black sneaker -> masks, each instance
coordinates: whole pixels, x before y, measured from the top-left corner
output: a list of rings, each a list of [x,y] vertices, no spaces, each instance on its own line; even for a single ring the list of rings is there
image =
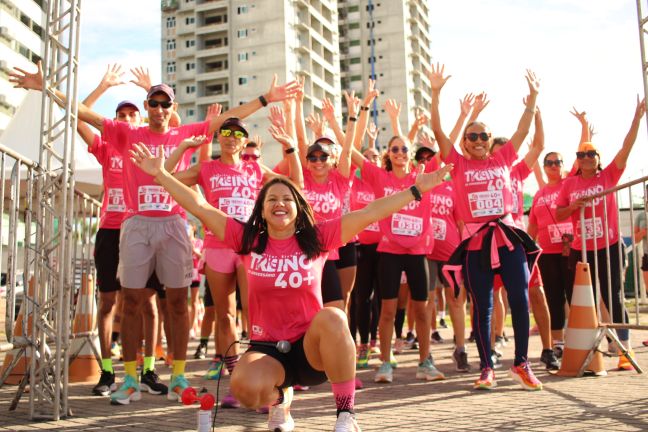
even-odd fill
[[[493,369],[498,369],[502,367],[502,362],[499,357],[495,354],[491,354],[491,358],[493,365]]]
[[[143,391],[147,391],[151,394],[158,395],[166,395],[168,392],[168,387],[160,382],[157,374],[152,370],[148,370],[140,376],[140,389]]]
[[[195,359],[202,359],[206,358],[207,350],[207,344],[200,343],[197,348],[195,353],[194,356]]]
[[[441,336],[438,331],[434,331],[431,336],[433,343],[443,343],[444,341],[444,340]]]
[[[560,367],[560,363],[552,349],[544,349],[541,354],[540,361],[545,364],[547,370],[558,370]]]
[[[476,342],[476,339],[474,331],[471,330],[468,340],[468,341],[472,343]]]
[[[408,332],[406,336],[406,338],[404,342],[404,348],[407,349],[415,349],[414,344],[416,343],[416,339],[413,333],[412,332]]]
[[[447,324],[444,318],[441,318],[439,321],[439,327],[444,328],[444,329],[448,328]]]
[[[111,392],[116,390],[117,386],[115,383],[115,374],[102,369],[101,374],[99,381],[97,385],[93,387],[92,392],[94,395],[103,396],[108,396]]]
[[[467,359],[467,353],[464,351],[460,352],[455,349],[452,356],[455,363],[455,370],[458,372],[470,372],[471,369]]]

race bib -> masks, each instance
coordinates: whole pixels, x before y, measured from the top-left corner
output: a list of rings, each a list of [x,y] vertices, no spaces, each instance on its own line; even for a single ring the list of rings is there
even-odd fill
[[[586,240],[590,240],[594,239],[594,232],[597,239],[603,237],[603,227],[601,218],[597,217],[593,219],[595,220],[589,219],[585,219],[585,228]],[[579,220],[577,227],[578,232],[581,232],[581,224]]]
[[[391,230],[393,234],[405,236],[417,236],[422,234],[423,228],[423,222],[422,218],[414,216],[397,213],[392,215],[391,224]]]
[[[252,213],[254,205],[254,201],[246,198],[236,197],[224,197],[219,199],[219,209],[228,215],[242,222],[247,222]]]
[[[551,224],[547,226],[551,244],[557,244],[562,243],[562,238],[564,234],[573,234],[573,227],[571,223],[560,223],[556,224]]]
[[[470,210],[473,217],[496,216],[504,214],[504,205],[503,192],[500,190],[495,190],[491,191],[473,192],[468,194]]]
[[[431,218],[431,222],[433,233],[433,238],[436,240],[445,240],[447,231],[447,225],[445,220],[436,218]]]
[[[379,225],[376,221],[365,228],[365,231],[380,232]]]
[[[106,211],[115,212],[125,212],[126,210],[125,202],[124,200],[123,189],[119,188],[108,188],[108,196],[105,198],[109,201],[106,207]]]
[[[162,186],[147,185],[138,187],[138,211],[171,211],[174,203],[170,195]]]

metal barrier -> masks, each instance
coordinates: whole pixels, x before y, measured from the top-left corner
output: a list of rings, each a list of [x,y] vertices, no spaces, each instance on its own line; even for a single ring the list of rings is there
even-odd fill
[[[600,271],[600,265],[604,265],[608,276],[606,286],[596,283],[595,297],[599,328],[599,334],[587,360],[583,366],[587,365],[593,353],[599,346],[605,336],[615,341],[620,351],[626,356],[637,371],[641,373],[641,369],[633,359],[628,347],[623,346],[614,330],[627,329],[648,330],[648,325],[641,323],[640,308],[646,297],[645,288],[641,288],[642,275],[640,268],[639,250],[635,236],[636,214],[634,202],[634,197],[642,196],[643,205],[639,211],[643,213],[644,221],[648,221],[648,210],[646,205],[648,194],[646,187],[648,176],[617,186],[592,195],[587,196],[591,204],[580,209],[581,255],[581,262],[588,263],[586,243],[588,239],[593,241],[593,263],[598,271],[592,273],[592,279],[597,278]],[[621,225],[622,220],[620,206],[616,205],[616,216],[618,223],[618,243],[610,246],[609,215],[607,197],[613,193],[617,204],[626,191],[628,199],[630,234],[630,245],[625,247]],[[613,289],[611,253],[611,247],[619,247],[617,263],[613,263],[620,269],[618,283],[621,290],[618,294],[622,312],[621,317],[615,317],[613,303]],[[631,256],[633,261],[632,269],[633,307],[626,320],[626,302],[624,289],[626,278],[626,265],[624,257]],[[599,263],[598,254],[595,252],[604,248],[607,259],[605,263]],[[596,200],[602,200],[603,206],[603,215],[597,216],[596,211]],[[602,290],[606,290],[609,308],[602,301]],[[591,208],[591,218],[585,218],[585,212],[587,208]],[[641,194],[632,195],[636,190],[638,185],[641,185]],[[641,240],[647,242],[648,238]],[[606,313],[609,319],[605,319]]]

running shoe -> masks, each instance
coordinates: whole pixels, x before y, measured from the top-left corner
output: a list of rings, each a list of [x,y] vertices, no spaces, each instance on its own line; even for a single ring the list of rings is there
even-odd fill
[[[361,432],[361,430],[357,423],[355,418],[355,414],[347,411],[341,411],[338,415],[334,429],[334,432]]]
[[[446,329],[448,328],[448,326],[444,318],[440,318],[439,323],[439,327]]]
[[[495,336],[495,346],[499,348],[505,347],[507,345],[507,341],[504,336]]]
[[[166,355],[163,348],[161,344],[156,344],[155,355],[156,359],[159,360],[164,360],[166,356]]]
[[[296,391],[306,391],[310,390],[310,388],[309,386],[305,386],[297,384],[293,386],[293,390]]]
[[[221,402],[221,408],[240,408],[240,403],[234,396],[229,393],[227,393],[223,398]]]
[[[416,339],[414,335],[411,331],[409,331],[406,336],[406,338],[403,345],[405,349],[409,349],[407,350],[413,349]]]
[[[439,344],[444,342],[444,340],[441,336],[438,331],[434,331],[431,336],[432,342],[432,343],[436,343]]]
[[[202,359],[206,358],[207,350],[207,344],[200,343],[197,348],[195,353],[194,354],[194,358],[197,359]]]
[[[559,342],[554,344],[553,349],[556,358],[561,359],[563,355],[564,347],[564,342]]]
[[[619,352],[618,369],[620,370],[627,371],[632,370],[634,369],[631,362],[629,360],[626,356],[620,353]],[[630,356],[634,357],[634,352],[631,350],[629,350],[628,353]]]
[[[471,368],[468,362],[467,358],[467,354],[465,351],[459,352],[456,348],[453,353],[453,359],[455,363],[455,370],[458,372],[470,372]]]
[[[444,374],[437,369],[434,364],[430,355],[429,357],[424,360],[424,362],[420,363],[417,369],[416,378],[428,381],[434,381],[446,379],[445,378]]]
[[[393,369],[392,365],[388,362],[383,362],[377,372],[375,376],[374,381],[378,383],[391,383],[393,380]]]
[[[208,370],[205,376],[205,379],[210,380],[218,380],[223,370],[224,362],[220,356],[216,357],[210,362]]]
[[[266,416],[269,412],[269,406],[261,406],[255,410],[256,412],[262,414],[266,414]]]
[[[189,384],[184,375],[180,374],[181,375],[173,376],[171,377],[171,381],[169,386],[169,390],[167,394],[167,399],[173,401],[181,401],[181,397],[182,393],[185,389],[189,387]]]
[[[140,375],[140,386],[142,391],[147,391],[151,394],[156,395],[164,395],[168,393],[168,388],[165,384],[161,383],[157,374],[152,370],[148,370]]]
[[[542,390],[542,384],[534,375],[528,362],[525,362],[517,366],[513,366],[509,371],[509,374],[512,379],[520,384],[524,389],[533,391]]]
[[[371,353],[377,354],[380,353],[380,349],[378,345],[378,343],[376,339],[372,339],[370,342],[370,349]]]
[[[492,353],[491,356],[492,363],[493,365],[493,369],[498,369],[502,367],[502,363],[499,356],[498,357],[496,353]]]
[[[99,381],[92,389],[92,394],[100,396],[108,396],[111,392],[116,390],[117,388],[115,381],[115,374],[108,371],[102,370]]]
[[[405,349],[405,341],[401,338],[397,338],[395,341],[395,343],[393,349],[393,353],[396,354],[401,354]]]
[[[366,344],[361,344],[358,349],[358,353],[356,365],[357,369],[365,369],[369,367],[368,364],[370,357],[369,346]]]
[[[132,401],[139,401],[141,398],[141,394],[140,387],[136,379],[129,375],[126,375],[124,381],[124,382],[118,390],[112,393],[110,397],[112,405],[128,405]]]
[[[395,357],[393,352],[390,352],[390,357],[389,362],[392,368],[394,369],[398,367],[398,363]]]
[[[476,342],[476,339],[475,334],[473,330],[471,330],[468,340],[468,341],[472,343],[472,342]]]
[[[545,364],[547,370],[558,370],[560,367],[560,362],[557,358],[555,354],[553,349],[543,349],[541,354],[540,361]]]
[[[121,349],[120,345],[116,342],[112,342],[110,347],[111,357],[115,358],[122,359]]]
[[[290,413],[290,407],[293,397],[293,387],[283,388],[283,403],[275,405],[269,407],[268,430],[276,432],[286,432],[293,431],[295,426],[294,421]]]
[[[473,388],[480,390],[490,390],[496,387],[497,383],[495,379],[495,374],[493,368],[485,368],[481,370],[480,378],[475,381]]]
[[[358,390],[362,389],[363,387],[363,383],[360,378],[356,376],[355,379],[355,389]]]

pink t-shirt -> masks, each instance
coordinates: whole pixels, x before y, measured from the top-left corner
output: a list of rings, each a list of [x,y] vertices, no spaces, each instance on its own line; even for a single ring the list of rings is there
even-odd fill
[[[521,160],[512,167],[511,172],[511,184],[513,192],[513,206],[514,210],[512,212],[513,219],[518,228],[525,230],[525,227],[523,219],[524,213],[524,200],[523,193],[524,181],[531,174],[532,170],[527,165],[524,160]]]
[[[353,179],[351,193],[351,208],[353,211],[362,209],[375,200],[375,194],[372,186],[359,177],[354,177]],[[367,245],[372,244],[376,244],[380,241],[381,235],[378,222],[374,222],[368,226],[361,232],[358,235],[358,239],[359,243]]]
[[[563,186],[556,200],[556,206],[565,207],[578,199],[596,194],[617,185],[625,169],[619,169],[613,161],[604,170],[599,172],[593,178],[585,179],[580,175],[568,178],[563,181]],[[586,246],[587,250],[594,250],[594,233],[596,237],[596,249],[605,248],[604,225],[604,209],[603,198],[597,198],[593,200],[595,215],[592,219],[592,202],[589,202],[585,208],[585,218]],[[619,239],[619,231],[617,209],[615,194],[611,193],[606,196],[609,244],[615,244]],[[572,249],[582,250],[580,210],[575,210],[570,217],[574,227],[574,240],[572,244]]]
[[[350,191],[350,180],[344,177],[335,169],[329,169],[327,180],[323,183],[317,183],[308,169],[303,169],[304,183],[304,187],[302,191],[308,203],[311,205],[317,222],[338,218],[344,214],[344,202]],[[329,260],[336,260],[340,258],[337,250],[331,250],[329,253]]]
[[[543,253],[554,254],[562,253],[562,238],[563,234],[573,234],[573,227],[571,219],[558,221],[556,217],[556,200],[560,192],[564,181],[562,181],[554,185],[548,185],[542,188],[535,194],[529,217],[529,222],[537,227],[537,243],[543,249]]]
[[[112,146],[105,142],[96,134],[93,143],[89,150],[95,157],[102,167],[103,187],[103,197],[99,227],[105,229],[120,229],[125,214],[126,208],[123,191],[123,159],[121,154]]]
[[[427,258],[432,260],[447,261],[461,241],[455,217],[455,195],[451,181],[445,181],[432,189],[429,195],[431,204],[430,213],[431,233],[434,239],[434,248]]]
[[[433,249],[433,239],[428,232],[430,225],[430,202],[427,192],[421,201],[413,200],[407,205],[391,216],[378,221],[382,235],[377,250],[383,252],[395,254],[426,255]],[[394,194],[408,188],[415,183],[417,173],[413,171],[402,178],[397,178],[392,171],[387,171],[369,163],[364,163],[361,172],[365,181],[373,187],[376,199]]]
[[[202,188],[208,202],[228,215],[243,222],[247,221],[252,213],[263,179],[263,175],[260,165],[255,161],[241,161],[235,165],[229,165],[217,160],[202,162],[198,179],[198,183]],[[226,248],[226,244],[218,239],[208,230],[205,235],[205,248]]]
[[[170,129],[165,133],[153,133],[148,126],[133,127],[126,123],[105,119],[103,125],[103,138],[112,145],[122,156],[124,160],[124,195],[126,207],[126,218],[136,215],[152,217],[163,217],[178,214],[186,218],[184,210],[172,199],[170,194],[161,186],[155,182],[153,177],[145,173],[132,162],[128,153],[134,143],[144,143],[153,155],[157,154],[158,148],[162,145],[167,158],[183,140],[192,136],[208,135],[209,121],[184,125]],[[180,171],[188,169],[191,163],[192,151],[186,151],[180,160],[176,169]]]
[[[247,273],[250,329],[251,340],[274,341],[286,340],[293,343],[304,335],[316,313],[322,308],[321,285],[322,270],[327,257],[325,253],[309,261],[298,246],[297,239],[293,236],[287,239],[269,239],[265,251],[260,255],[253,252],[241,257]],[[338,218],[317,223],[321,243],[326,250],[338,248],[341,244],[341,219]],[[243,231],[243,225],[228,217],[225,234],[225,243],[235,251],[240,250]]]
[[[513,199],[513,191],[511,183],[511,168],[517,157],[517,153],[510,140],[497,152],[484,160],[468,159],[452,148],[445,162],[454,164],[454,168],[451,173],[453,185],[456,196],[455,206],[458,219],[464,222],[463,238],[470,237],[484,223],[511,213],[515,210]],[[475,250],[480,249],[484,230],[468,245],[468,250]],[[496,243],[501,246],[501,236],[495,235]],[[503,222],[509,224],[509,218]]]

